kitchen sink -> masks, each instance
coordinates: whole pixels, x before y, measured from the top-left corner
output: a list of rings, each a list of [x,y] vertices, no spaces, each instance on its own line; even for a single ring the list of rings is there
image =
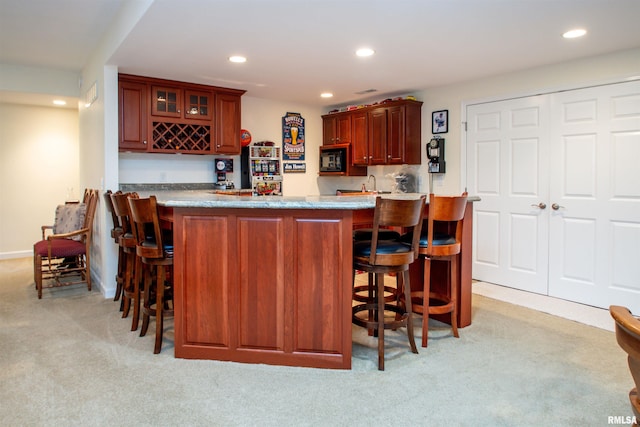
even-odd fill
[[[339,189],[335,191],[337,192],[344,193],[361,193],[362,191],[363,190],[347,189]],[[388,191],[378,191],[368,190],[364,193],[367,194],[389,194],[392,192]]]

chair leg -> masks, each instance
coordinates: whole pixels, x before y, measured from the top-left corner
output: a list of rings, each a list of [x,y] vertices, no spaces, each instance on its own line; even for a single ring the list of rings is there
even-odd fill
[[[411,287],[410,288],[409,270],[405,270],[402,274],[402,280],[398,279],[398,296],[401,292],[404,294],[405,306],[404,308],[407,314],[407,333],[411,349],[413,353],[417,354],[418,352],[415,342],[413,326],[413,322],[412,307],[410,291]]]
[[[140,337],[145,336],[149,326],[150,318],[151,294],[152,280],[150,268],[147,264],[142,264],[142,270],[144,270],[143,276],[144,278],[144,286],[143,309],[142,324],[141,328]]]
[[[430,287],[431,265],[431,261],[428,257],[424,257],[424,266],[423,289],[422,320],[422,347],[427,347],[428,343],[428,333],[429,311],[429,299]]]
[[[42,257],[37,254],[34,257],[34,267],[35,275],[34,279],[38,296],[38,300],[42,298]]]
[[[375,274],[376,290],[376,296],[378,307],[376,314],[377,320],[378,344],[378,354],[379,370],[384,371],[384,303],[385,305],[384,296],[384,274]]]
[[[130,295],[132,283],[133,278],[132,277],[133,269],[134,271],[135,254],[127,252],[126,255],[126,263],[124,276],[123,289],[123,311],[122,318],[126,318],[128,316],[131,304],[131,295]]]
[[[134,271],[133,294],[132,302],[133,304],[133,310],[131,331],[137,330],[139,321],[140,313],[140,283],[142,278],[141,273],[142,267],[140,258],[137,255],[135,258]]]
[[[122,295],[123,289],[123,276],[124,276],[123,272],[125,263],[124,258],[125,254],[121,247],[119,247],[118,254],[118,262],[116,278],[116,289],[114,297],[114,301],[120,300]],[[121,311],[122,309],[122,302],[121,304]]]
[[[88,249],[85,254],[84,257],[84,273],[88,291],[92,291],[92,284],[90,266],[90,250]]]
[[[156,274],[157,278],[156,285],[156,330],[155,339],[154,354],[160,353],[162,344],[163,330],[163,320],[164,316],[163,314],[164,304],[165,270],[164,266],[156,266]]]
[[[451,324],[454,337],[459,338],[459,335],[457,325],[457,295],[458,291],[457,276],[457,264],[458,255],[454,255],[450,262],[450,286],[450,300],[452,305],[451,318]]]

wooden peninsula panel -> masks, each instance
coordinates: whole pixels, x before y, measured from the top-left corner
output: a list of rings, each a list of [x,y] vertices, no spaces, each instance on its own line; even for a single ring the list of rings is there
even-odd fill
[[[175,207],[173,212],[174,242],[175,357],[226,360],[253,363],[347,369],[351,368],[351,250],[352,210],[190,208]]]

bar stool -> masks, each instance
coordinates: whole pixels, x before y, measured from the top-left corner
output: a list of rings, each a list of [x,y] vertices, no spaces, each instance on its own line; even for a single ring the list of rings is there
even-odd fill
[[[122,233],[118,240],[119,246],[119,265],[118,270],[122,272],[122,298],[121,305],[124,319],[128,316],[133,300],[133,313],[131,331],[137,330],[138,326],[139,316],[140,297],[139,282],[135,281],[135,272],[139,269],[135,266],[140,263],[136,255],[136,241],[133,234],[133,229],[128,201],[128,198],[138,198],[137,193],[120,193],[111,194],[114,212],[118,216],[122,229]]]
[[[467,192],[459,196],[437,196],[431,193],[429,199],[428,226],[426,234],[422,232],[419,251],[424,260],[424,269],[423,290],[411,292],[412,304],[415,312],[422,314],[422,347],[427,347],[428,335],[428,323],[430,315],[450,313],[453,336],[459,338],[457,325],[458,265],[462,236],[462,219],[464,218],[467,201]],[[449,262],[448,281],[445,293],[431,291],[431,260],[440,260]],[[446,233],[436,231],[437,223],[446,223],[447,229]]]
[[[373,278],[373,274],[369,273],[368,276],[368,285],[355,285],[355,280],[356,270],[354,270],[354,275],[353,279],[354,283],[352,295],[352,299],[356,301],[363,302],[367,301],[367,296],[365,295],[370,287],[372,286]],[[370,226],[365,228],[353,229],[352,236],[354,242],[363,241],[368,241],[372,240],[373,230]],[[401,235],[399,232],[394,230],[381,228],[378,235],[378,240],[396,240],[400,239]],[[396,300],[398,281],[396,288],[389,286],[385,286],[385,301],[390,302]],[[337,196],[369,196],[373,193],[367,192],[363,192],[345,193],[338,190],[336,192]]]
[[[152,195],[148,198],[129,198],[129,204],[134,227],[134,232],[136,239],[136,253],[142,264],[142,271],[136,271],[136,277],[140,277],[142,272],[144,273],[144,297],[142,310],[143,318],[140,336],[145,336],[149,325],[150,317],[155,316],[156,328],[154,354],[160,353],[161,349],[165,315],[173,315],[173,294],[172,283],[173,275],[171,271],[167,278],[167,270],[173,268],[173,247],[170,242],[164,242],[159,220],[156,197]],[[155,283],[151,282],[154,277]]]
[[[111,196],[115,193],[108,189],[104,196],[106,209],[112,218],[113,227],[111,231],[111,236],[119,247],[119,240],[123,232],[119,217],[115,213]],[[122,294],[122,290],[124,271],[123,272],[124,262],[123,258],[124,252],[119,249],[118,254],[118,265],[116,275],[116,289],[114,297],[114,301],[119,301]],[[121,302],[120,310],[122,311],[122,300]],[[116,193],[120,194],[122,192],[118,191]]]
[[[411,351],[417,353],[413,332],[411,298],[404,298],[402,303],[399,295],[410,292],[409,266],[418,256],[419,239],[426,197],[422,195],[419,199],[396,199],[377,197],[374,218],[372,239],[354,242],[353,255],[353,269],[367,272],[375,277],[374,283],[369,283],[367,300],[352,307],[352,322],[376,333],[378,337],[378,370],[384,370],[384,330],[406,327]],[[386,226],[406,228],[413,232],[415,237],[410,246],[399,240],[383,240],[379,239],[380,227]],[[390,273],[402,274],[399,284],[395,304],[385,301],[384,276]],[[395,313],[393,320],[385,319],[385,310]],[[368,316],[360,316],[359,312],[367,311]]]

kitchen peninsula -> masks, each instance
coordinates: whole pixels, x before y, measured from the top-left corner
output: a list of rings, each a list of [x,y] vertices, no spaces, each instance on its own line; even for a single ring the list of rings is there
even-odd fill
[[[299,197],[251,197],[215,195],[207,191],[160,192],[155,192],[164,218],[173,222],[174,249],[175,357],[208,359],[296,366],[351,369],[351,334],[352,232],[354,224],[371,222],[375,196],[351,197],[321,196]],[[462,260],[460,327],[470,324],[471,289],[470,265],[471,239],[471,209],[468,210],[465,229],[467,260]],[[416,197],[409,194],[392,194],[384,197]]]

